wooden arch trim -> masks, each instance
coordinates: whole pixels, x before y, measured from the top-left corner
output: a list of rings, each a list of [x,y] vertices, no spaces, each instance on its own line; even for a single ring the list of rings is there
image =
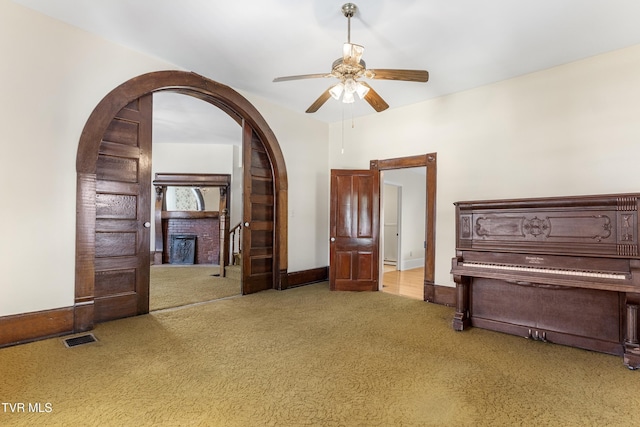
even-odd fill
[[[275,232],[274,245],[274,287],[281,288],[281,279],[286,277],[288,255],[287,244],[287,220],[288,186],[285,162],[276,137],[264,118],[248,100],[231,88],[194,73],[181,71],[170,70],[149,73],[130,79],[114,89],[101,100],[90,115],[80,136],[76,161],[77,180],[76,219],[76,260],[75,283],[74,331],[84,331],[93,328],[93,311],[95,272],[95,225],[96,209],[95,205],[97,160],[101,141],[111,121],[122,108],[142,96],[160,91],[171,91],[193,96],[218,107],[225,112],[242,127],[250,127],[259,138],[269,156],[274,181],[275,209],[274,228]]]

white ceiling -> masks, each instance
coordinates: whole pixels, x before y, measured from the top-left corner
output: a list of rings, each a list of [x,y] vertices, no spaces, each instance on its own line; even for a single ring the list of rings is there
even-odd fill
[[[430,73],[429,83],[372,80],[368,83],[394,108],[465,90],[640,43],[640,0],[540,0],[528,2],[513,0],[354,0],[359,9],[352,21],[351,42],[365,46],[364,58],[368,68],[427,69]],[[303,112],[333,81],[325,78],[273,83],[275,77],[291,75],[329,72],[333,61],[341,56],[347,36],[347,20],[341,13],[342,0],[255,0],[233,1],[202,0],[13,0],[19,3],[120,44],[160,58],[239,90],[257,95],[296,111]],[[331,99],[313,116],[319,120],[335,123],[347,117],[377,113],[363,100],[347,106]]]
[[[218,108],[202,100],[186,95],[164,91],[153,94],[153,143],[205,143],[241,145],[242,129],[229,115]]]

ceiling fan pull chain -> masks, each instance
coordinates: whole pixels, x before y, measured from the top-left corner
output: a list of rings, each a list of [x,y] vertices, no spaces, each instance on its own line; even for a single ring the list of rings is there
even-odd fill
[[[343,103],[342,114],[342,127],[342,138],[341,143],[342,145],[341,150],[341,154],[344,154],[344,121],[345,123],[344,116],[344,110],[345,108]]]
[[[353,104],[350,104],[351,118],[352,126],[351,126],[353,130],[355,127],[355,121],[353,111]]]

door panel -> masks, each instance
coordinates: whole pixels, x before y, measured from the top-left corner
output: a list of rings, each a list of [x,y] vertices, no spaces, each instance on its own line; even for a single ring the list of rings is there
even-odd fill
[[[243,154],[245,158],[244,164],[249,166],[244,168],[243,195],[243,221],[244,227],[242,233],[243,245],[242,279],[243,295],[274,288],[274,280],[274,184],[270,161],[264,146],[257,135],[246,122],[243,128]]]
[[[330,290],[359,291],[373,291],[378,289],[379,190],[379,174],[377,170],[331,170],[331,184],[330,229],[331,233],[330,256]]]
[[[143,225],[150,220],[150,198],[151,172],[150,168],[152,97],[147,95],[129,104],[116,115],[104,135],[100,146],[96,172],[96,223],[95,246],[95,321],[98,322],[148,313],[149,266],[150,262],[150,242],[149,229]]]

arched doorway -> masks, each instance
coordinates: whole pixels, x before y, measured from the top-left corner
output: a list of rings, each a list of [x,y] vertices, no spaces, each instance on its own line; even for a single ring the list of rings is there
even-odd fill
[[[76,166],[77,174],[76,260],[75,283],[74,328],[76,332],[91,329],[96,321],[148,312],[148,286],[149,252],[119,251],[116,244],[140,248],[140,242],[144,242],[145,217],[134,214],[150,210],[150,195],[137,189],[135,181],[140,168],[148,167],[150,155],[125,136],[121,145],[105,139],[105,134],[121,135],[129,129],[142,129],[145,125],[144,111],[151,109],[150,94],[160,91],[172,91],[196,97],[220,108],[242,127],[245,177],[244,204],[245,229],[243,259],[243,294],[270,288],[280,289],[286,287],[287,269],[287,177],[284,159],[275,135],[257,109],[233,89],[196,74],[182,71],[159,71],[138,76],[120,85],[103,98],[87,120],[79,141]],[[96,272],[106,288],[114,288],[113,298],[109,300],[96,291]],[[123,220],[118,223],[130,228],[122,232],[113,225],[120,211]],[[112,177],[121,169],[126,176],[121,182]],[[116,317],[101,314],[104,310],[116,310]],[[117,287],[132,280],[132,288]],[[97,230],[96,225],[105,218],[103,229]],[[106,208],[112,199],[116,212]],[[133,130],[131,134],[142,135],[145,131]],[[109,256],[118,262],[104,262]],[[125,126],[113,126],[118,121]]]

